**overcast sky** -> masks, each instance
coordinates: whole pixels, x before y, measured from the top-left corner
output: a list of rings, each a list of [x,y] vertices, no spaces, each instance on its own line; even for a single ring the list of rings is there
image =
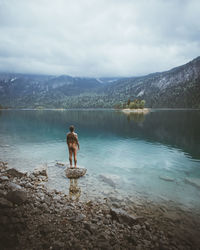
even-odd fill
[[[154,72],[167,70],[173,67],[183,64],[200,55],[200,0],[0,0],[0,71],[27,73],[54,74],[66,74],[76,76],[131,76],[142,75]]]

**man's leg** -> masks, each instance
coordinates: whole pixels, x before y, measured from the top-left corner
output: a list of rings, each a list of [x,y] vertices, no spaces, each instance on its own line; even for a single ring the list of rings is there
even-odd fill
[[[69,156],[70,168],[72,168],[72,150],[69,149]]]
[[[76,169],[77,166],[77,149],[75,149],[74,152],[74,163]]]

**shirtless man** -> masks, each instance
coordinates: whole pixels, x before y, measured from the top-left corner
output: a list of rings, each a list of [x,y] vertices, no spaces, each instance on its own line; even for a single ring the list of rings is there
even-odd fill
[[[77,145],[79,150],[80,148],[78,140],[78,137],[76,133],[74,131],[74,127],[72,124],[69,128],[70,132],[67,134],[66,141],[68,146],[69,154],[70,168],[72,168],[72,154],[74,157],[74,165],[76,169],[77,166]]]

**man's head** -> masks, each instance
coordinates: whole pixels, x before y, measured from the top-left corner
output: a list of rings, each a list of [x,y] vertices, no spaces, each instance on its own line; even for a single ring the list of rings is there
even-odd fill
[[[72,124],[69,128],[70,132],[74,132],[74,128],[75,129],[73,125]]]

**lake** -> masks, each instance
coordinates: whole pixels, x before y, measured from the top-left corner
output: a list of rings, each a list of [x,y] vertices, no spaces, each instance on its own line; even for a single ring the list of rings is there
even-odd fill
[[[70,182],[65,176],[64,167],[58,163],[68,163],[68,152],[66,142],[66,135],[69,125],[74,124],[79,137],[80,147],[78,154],[78,165],[87,168],[87,175],[78,180],[79,194],[81,199],[101,199],[110,198],[116,201],[122,199],[145,199],[155,201],[169,201],[188,208],[200,208],[200,110],[152,110],[148,115],[136,114],[125,114],[120,111],[112,110],[1,110],[0,115],[0,160],[8,162],[10,167],[15,167],[20,170],[31,171],[38,165],[47,164],[49,177],[47,185],[50,189],[57,189],[69,193]]]

